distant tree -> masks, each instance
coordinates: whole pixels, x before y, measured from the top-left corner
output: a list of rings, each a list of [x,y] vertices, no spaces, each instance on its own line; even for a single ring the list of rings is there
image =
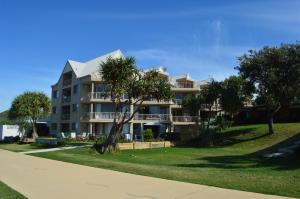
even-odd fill
[[[202,87],[199,93],[192,95],[188,95],[183,99],[182,104],[183,108],[189,111],[192,115],[196,116],[200,116],[200,112],[202,108],[204,108],[208,111],[207,118],[204,119],[207,121],[206,126],[202,122],[201,125],[201,138],[203,142],[203,144],[208,145],[212,145],[212,137],[210,128],[211,124],[211,119],[213,116],[213,106],[216,105],[217,100],[220,98],[221,92],[221,83],[214,80],[213,80],[206,85]],[[197,120],[196,124],[199,130],[199,117],[197,117]]]
[[[200,90],[202,96],[205,108],[208,110],[207,121],[207,129],[209,129],[210,125],[211,119],[213,116],[213,111],[214,113],[213,106],[216,105],[221,95],[221,83],[214,80],[213,80],[210,82],[202,88],[201,92]]]
[[[220,99],[220,103],[222,110],[229,114],[231,117],[231,119],[241,110],[246,102],[251,102],[252,94],[252,93],[254,89],[253,85],[252,85],[240,76],[231,76],[227,78],[222,82],[222,86]]]
[[[195,124],[198,131],[200,130],[199,126],[201,113],[201,107],[202,107],[204,103],[204,99],[202,94],[199,92],[200,93],[192,94],[188,95],[184,97],[181,103],[181,106],[191,114],[191,116],[196,116],[196,120]],[[200,132],[197,133],[200,134]]]
[[[33,139],[37,138],[38,136],[36,126],[38,119],[49,114],[51,105],[50,101],[47,95],[41,92],[24,92],[24,93],[16,97],[13,101],[11,107],[9,111],[9,118],[14,119],[21,120],[23,121],[28,119],[31,124],[33,132]]]
[[[299,96],[300,90],[300,44],[284,44],[279,47],[265,47],[259,51],[250,50],[249,53],[239,57],[239,65],[237,68],[241,76],[255,86],[255,93],[257,96],[257,102],[266,106],[268,113],[268,125],[270,134],[274,134],[273,121],[274,116],[282,106],[287,106],[294,102],[295,99]]]
[[[103,79],[107,85],[107,92],[110,97],[115,108],[113,124],[109,134],[104,143],[97,147],[97,149],[100,153],[104,153],[116,150],[117,141],[123,129],[124,124],[125,124],[132,120],[134,116],[140,109],[145,100],[154,99],[159,101],[164,100],[168,101],[172,98],[173,94],[171,90],[171,85],[169,82],[167,77],[155,70],[151,70],[146,72],[142,72],[138,70],[135,64],[135,60],[133,57],[119,58],[114,59],[110,57],[100,65],[99,71]],[[129,109],[133,106],[133,110]]]

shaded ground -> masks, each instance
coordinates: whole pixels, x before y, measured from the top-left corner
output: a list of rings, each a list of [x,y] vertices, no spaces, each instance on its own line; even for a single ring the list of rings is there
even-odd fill
[[[129,150],[107,155],[99,155],[88,149],[77,149],[37,154],[33,154],[37,156],[74,163],[132,173],[162,178],[208,185],[226,188],[271,194],[298,197],[300,198],[300,161],[297,155],[289,157],[277,159],[269,159],[262,156],[266,151],[275,150],[278,146],[282,147],[299,138],[300,132],[300,123],[295,124],[275,124],[275,130],[277,132],[273,135],[267,135],[267,129],[266,125],[255,125],[234,127],[219,134],[219,141],[217,146],[209,148],[186,148],[184,147],[176,148],[141,150]]]

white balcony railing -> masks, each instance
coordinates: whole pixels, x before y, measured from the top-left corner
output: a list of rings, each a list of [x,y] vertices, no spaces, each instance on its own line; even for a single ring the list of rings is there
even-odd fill
[[[115,117],[115,113],[113,112],[88,112],[82,114],[82,119],[85,120],[95,119],[104,120],[113,120]],[[170,121],[170,115],[168,114],[137,114],[134,116],[134,120],[151,120],[166,121]],[[121,119],[124,113],[121,113],[121,112],[116,115],[117,119]],[[125,117],[128,118],[129,118],[129,114]]]
[[[170,115],[168,114],[137,114],[134,116],[134,120],[153,120],[166,121],[170,121]]]
[[[181,105],[182,101],[182,99],[173,99],[173,102],[178,105]]]
[[[101,119],[105,120],[110,119],[114,119],[116,117],[118,119],[122,118],[122,115],[124,115],[124,113],[117,113],[117,114],[116,116],[114,112],[87,112],[82,115],[82,119],[88,120],[91,119]],[[128,114],[127,118],[129,116]]]
[[[173,122],[196,122],[197,118],[196,116],[172,116]]]
[[[176,82],[174,85],[176,88],[196,88],[196,84],[194,83],[187,82],[187,83]]]
[[[111,100],[111,97],[109,92],[89,92],[88,95],[90,99],[98,99],[107,100]],[[125,95],[123,95],[122,99],[127,99],[129,98]]]

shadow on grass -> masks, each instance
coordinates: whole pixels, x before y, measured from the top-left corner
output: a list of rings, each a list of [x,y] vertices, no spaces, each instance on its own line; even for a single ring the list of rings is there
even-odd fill
[[[228,146],[237,144],[245,142],[252,141],[268,136],[268,134],[264,134],[255,136],[251,135],[256,133],[253,133],[258,129],[253,127],[247,127],[249,128],[241,129],[243,130],[239,129],[233,130],[221,133],[216,133],[214,137],[214,145],[217,146]]]
[[[300,153],[300,149],[298,150],[292,155],[286,157],[276,158],[269,158],[263,157],[263,154],[274,152],[279,148],[289,146],[295,141],[300,139],[300,133],[281,142],[266,148],[262,150],[257,151],[253,153],[242,155],[237,155],[215,156],[210,156],[198,158],[199,163],[191,164],[179,164],[173,165],[178,167],[201,168],[215,168],[228,169],[257,168],[270,168],[276,170],[291,170],[300,168],[300,161],[299,157]],[[260,136],[254,137],[246,140],[256,140],[267,135],[262,135]]]

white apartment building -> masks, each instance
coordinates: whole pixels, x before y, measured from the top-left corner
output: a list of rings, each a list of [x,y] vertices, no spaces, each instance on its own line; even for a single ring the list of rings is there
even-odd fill
[[[96,58],[86,62],[80,62],[68,60],[65,65],[61,75],[57,83],[52,86],[52,104],[51,127],[51,133],[55,134],[59,132],[75,132],[78,134],[85,132],[90,133],[93,135],[108,134],[112,125],[114,108],[111,101],[104,92],[105,84],[100,75],[99,70],[100,64],[109,57],[116,58],[123,56],[122,51],[118,50]],[[172,77],[161,68],[157,68],[161,73],[167,76],[174,87],[172,88],[175,94],[175,99],[171,101],[145,101],[142,108],[128,124],[123,128],[123,133],[131,136],[128,137],[134,138],[141,135],[144,129],[151,128],[156,136],[159,134],[167,132],[177,132],[187,128],[191,125],[195,123],[196,117],[191,116],[181,108],[180,102],[186,95],[198,92],[201,85],[207,83],[204,81],[201,82],[193,80],[189,75],[181,75]]]

